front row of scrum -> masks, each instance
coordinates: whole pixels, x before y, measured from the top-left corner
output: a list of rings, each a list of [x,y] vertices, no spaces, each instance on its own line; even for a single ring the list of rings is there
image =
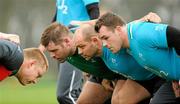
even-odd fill
[[[51,24],[43,33],[41,38],[41,42],[46,48],[50,52],[50,56],[62,62],[66,60],[77,67],[82,70],[84,65],[80,65],[76,60],[78,60],[77,49],[79,54],[87,60],[94,62],[97,62],[98,57],[103,60],[107,67],[114,72],[125,77],[116,77],[117,82],[112,96],[112,102],[117,103],[128,101],[130,99],[132,99],[133,103],[141,101],[146,98],[153,96],[150,103],[154,104],[161,103],[178,103],[180,93],[179,86],[178,82],[180,78],[180,73],[178,70],[178,65],[180,65],[179,52],[180,47],[178,43],[179,43],[180,31],[174,27],[163,24],[152,23],[148,22],[138,21],[131,22],[127,24],[118,16],[113,13],[106,13],[99,18],[94,25],[90,24],[85,24],[79,27],[76,31],[74,36],[67,28],[60,24],[56,23]],[[97,72],[92,72],[92,68],[89,67],[89,71],[87,67],[85,71],[86,71],[97,76]],[[102,75],[98,75],[105,78],[106,73]],[[76,101],[78,102],[80,100],[82,96]],[[98,63],[100,62],[98,59]]]
[[[144,104],[148,103],[152,104],[161,103],[179,103],[180,91],[178,82],[180,78],[180,72],[178,69],[180,65],[180,58],[179,54],[180,44],[180,31],[174,27],[163,24],[152,23],[151,16],[148,15],[137,21],[131,22],[126,24],[117,14],[109,12],[102,15],[98,20],[92,21],[96,23],[88,22],[82,25],[73,33],[66,27],[58,23],[53,23],[44,30],[41,39],[41,43],[46,49],[52,57],[62,62],[67,61],[81,70],[91,74],[100,78],[106,79],[113,83],[113,92],[108,89],[103,90],[99,89],[93,90],[94,86],[92,87],[84,85],[83,91],[77,101],[78,104],[92,104],[96,103],[101,104],[105,102],[108,98],[112,96],[112,104],[118,104],[139,103],[144,101]],[[10,42],[6,40],[2,40],[0,46],[1,46],[2,54],[0,54],[1,60],[1,67],[0,71],[1,75],[1,80],[10,75],[14,75],[19,79],[20,83],[24,85],[32,83],[36,83],[38,78],[42,76],[46,71],[48,67],[48,63],[44,54],[39,50],[34,48],[26,49],[24,51],[24,56],[20,47],[15,43]],[[30,52],[25,53],[30,49]],[[103,83],[101,80],[99,84]],[[150,102],[148,101],[152,98]]]

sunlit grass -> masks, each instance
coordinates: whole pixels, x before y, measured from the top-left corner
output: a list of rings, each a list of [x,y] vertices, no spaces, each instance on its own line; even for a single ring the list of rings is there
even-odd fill
[[[0,104],[58,104],[56,100],[56,83],[54,79],[52,78],[44,78],[40,80],[38,84],[27,86],[25,87],[20,85],[17,80],[14,79],[16,78],[9,78],[1,82],[0,83]]]

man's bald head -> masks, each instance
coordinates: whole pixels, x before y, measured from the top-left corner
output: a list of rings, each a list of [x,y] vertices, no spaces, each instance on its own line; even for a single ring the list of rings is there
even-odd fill
[[[92,36],[97,36],[97,33],[94,29],[94,25],[88,24],[84,24],[82,25],[81,25],[79,29],[76,30],[75,35],[76,33],[76,38],[82,37],[83,39],[88,41],[88,39],[89,41]]]

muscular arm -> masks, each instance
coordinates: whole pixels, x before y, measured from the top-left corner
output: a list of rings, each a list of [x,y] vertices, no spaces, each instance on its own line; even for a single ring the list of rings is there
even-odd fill
[[[145,21],[149,22],[160,23],[161,21],[160,15],[159,17],[156,13],[150,12],[148,14],[141,18],[135,21]]]
[[[137,20],[134,21],[146,21],[150,22],[159,23],[161,22],[161,18],[155,13],[149,12],[151,13],[149,13],[143,17]],[[95,24],[97,20],[98,19],[92,19],[94,20],[84,21],[71,21],[70,25],[71,24],[72,25],[76,25],[89,24],[95,25]]]
[[[8,34],[0,32],[0,39],[4,39],[9,40],[18,44],[20,44],[20,39],[18,35],[14,34]]]

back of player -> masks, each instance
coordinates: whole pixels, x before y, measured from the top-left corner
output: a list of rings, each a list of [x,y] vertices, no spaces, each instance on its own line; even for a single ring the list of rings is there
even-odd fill
[[[163,24],[157,24],[142,22],[136,22],[128,24],[129,30],[133,30],[129,33],[131,35],[130,40],[130,48],[131,52],[135,58],[142,66],[161,77],[170,80],[179,80],[180,78],[180,73],[178,67],[179,69],[180,63],[180,59],[177,54],[174,48],[168,48],[168,46],[166,36],[167,25]],[[146,35],[144,34],[145,32],[146,34]],[[136,45],[133,44],[137,43],[136,44]]]

